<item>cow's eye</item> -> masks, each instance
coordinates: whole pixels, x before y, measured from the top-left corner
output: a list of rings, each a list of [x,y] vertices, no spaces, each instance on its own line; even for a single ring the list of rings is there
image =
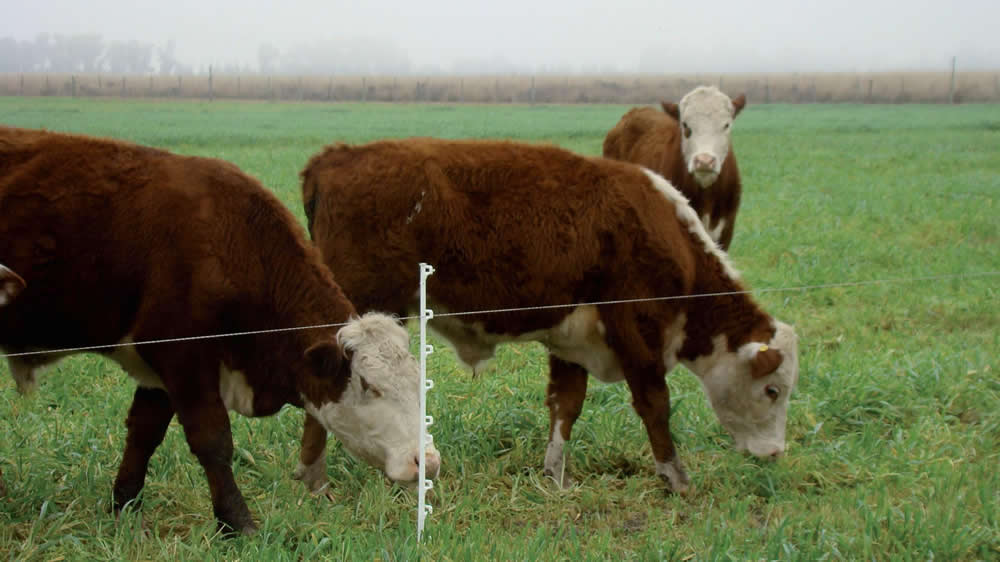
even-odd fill
[[[692,132],[689,126],[688,126],[686,122],[682,123],[683,131],[685,138],[689,138],[691,136]]]
[[[730,123],[726,123],[723,128],[723,130],[728,130],[730,126]]]
[[[768,397],[773,401],[777,400],[780,395],[780,390],[777,386],[773,385],[768,385],[765,387],[765,391]]]

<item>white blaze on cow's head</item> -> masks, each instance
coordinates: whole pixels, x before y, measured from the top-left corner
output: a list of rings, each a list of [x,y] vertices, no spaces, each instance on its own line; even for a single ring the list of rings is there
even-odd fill
[[[355,456],[384,471],[391,480],[404,483],[416,482],[418,476],[419,438],[421,427],[419,400],[419,366],[409,349],[409,336],[405,328],[391,316],[375,313],[368,313],[360,318],[354,318],[338,332],[337,341],[350,360],[350,379],[337,401],[315,404],[305,400],[307,410]],[[425,470],[428,478],[435,478],[440,466],[440,455],[432,444],[427,444],[425,458]],[[329,352],[341,353],[333,344],[320,344],[328,350],[319,351],[315,345],[309,352],[314,363],[324,363],[322,355]]]
[[[745,105],[746,100],[743,94],[732,99],[713,86],[702,86],[693,90],[683,97],[679,104],[663,101],[661,104],[665,112],[676,119],[680,128],[682,152],[687,169],[702,187],[708,187],[716,181],[730,148],[730,135],[733,121]]]
[[[24,289],[26,285],[23,279],[10,269],[0,263],[0,307],[7,305]]]
[[[698,376],[720,422],[733,437],[737,450],[746,450],[757,457],[776,457],[785,451],[785,428],[789,398],[798,381],[797,337],[792,326],[775,321],[775,332],[770,342],[751,342],[740,346],[736,352],[729,351],[725,335],[715,337],[715,350],[710,356],[700,357],[688,365]]]

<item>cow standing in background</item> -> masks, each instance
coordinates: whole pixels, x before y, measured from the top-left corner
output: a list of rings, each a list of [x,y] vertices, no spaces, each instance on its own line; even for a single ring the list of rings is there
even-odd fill
[[[272,194],[233,165],[213,159],[188,157],[112,140],[0,127],[0,261],[30,281],[26,288],[0,311],[0,349],[11,354],[115,344],[93,350],[116,361],[138,384],[127,419],[126,449],[112,490],[115,511],[135,499],[144,485],[149,459],[162,440],[173,416],[178,416],[190,449],[205,470],[216,518],[222,527],[249,533],[256,527],[231,472],[233,445],[227,408],[248,416],[272,416],[286,403],[305,408],[312,418],[341,439],[346,449],[383,471],[394,481],[411,482],[417,478],[419,425],[419,367],[409,351],[409,334],[393,317],[372,313],[359,317],[293,216]],[[10,369],[21,392],[34,388],[38,369],[69,353],[9,356]],[[138,342],[308,326],[316,328],[134,345]],[[435,475],[441,459],[433,447],[426,452],[428,472]]]
[[[660,174],[678,188],[689,201],[711,236],[723,249],[729,251],[741,195],[741,179],[731,144],[732,123],[747,102],[743,94],[731,99],[716,88],[703,86],[695,89],[683,97],[679,104],[665,101],[661,103],[663,111],[650,107],[634,108],[628,111],[608,134],[603,145],[603,156],[639,164]]]
[[[656,471],[677,493],[687,491],[690,481],[675,450],[669,429],[670,401],[665,375],[680,361],[698,376],[721,424],[733,435],[736,447],[762,457],[778,456],[784,449],[787,405],[798,378],[797,341],[793,328],[776,320],[758,307],[683,196],[659,175],[634,165],[602,158],[585,158],[555,147],[504,142],[410,139],[328,147],[312,158],[302,173],[304,203],[311,233],[327,262],[338,266],[338,280],[360,310],[385,310],[404,315],[417,306],[418,262],[433,264],[436,273],[427,280],[427,304],[437,313],[429,325],[452,344],[460,361],[473,367],[491,358],[498,343],[536,340],[549,348],[550,376],[546,402],[550,411],[550,435],[543,468],[560,483],[567,484],[563,447],[584,404],[588,374],[604,382],[626,381],[651,443]],[[303,468],[322,463],[322,426],[307,417]],[[517,311],[449,316],[443,313],[512,309]]]

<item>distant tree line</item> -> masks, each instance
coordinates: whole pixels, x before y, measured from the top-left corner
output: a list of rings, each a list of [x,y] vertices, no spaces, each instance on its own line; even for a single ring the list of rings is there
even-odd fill
[[[216,62],[211,69],[217,74],[249,74],[298,76],[307,75],[389,75],[394,76],[417,75],[526,74],[570,74],[583,70],[599,73],[615,72],[614,68],[597,67],[578,69],[566,64],[539,68],[514,64],[501,56],[457,59],[450,70],[436,65],[415,67],[405,51],[391,42],[373,38],[355,37],[351,38],[330,38],[297,44],[283,50],[270,43],[261,43],[257,48],[256,68],[246,62]],[[179,61],[175,41],[171,40],[162,45],[140,40],[105,40],[100,34],[74,34],[40,33],[31,40],[20,40],[10,37],[0,37],[0,73],[97,73],[154,75],[186,75],[207,73],[208,67],[197,68]]]
[[[40,33],[32,40],[19,40],[9,37],[0,37],[0,72],[23,72],[82,73],[105,72],[120,74],[187,74],[191,72],[191,68],[181,63],[175,55],[176,43],[172,40],[161,46],[139,40],[105,41],[99,34],[78,34],[72,35]]]

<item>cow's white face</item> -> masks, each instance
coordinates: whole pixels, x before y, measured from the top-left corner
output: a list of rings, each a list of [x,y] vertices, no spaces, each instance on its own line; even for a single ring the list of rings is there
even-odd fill
[[[746,450],[757,457],[776,457],[785,451],[785,428],[789,398],[796,385],[798,377],[797,337],[792,326],[775,321],[776,330],[771,342],[746,343],[735,352],[729,352],[725,336],[716,336],[714,354],[696,359],[689,366],[698,376],[720,422],[733,437],[737,450]]]
[[[730,147],[730,134],[735,117],[745,105],[745,96],[741,95],[731,100],[728,96],[712,86],[702,86],[693,90],[683,97],[679,104],[663,102],[663,109],[678,121],[681,135],[681,149],[687,169],[702,187],[710,187],[718,177]]]
[[[417,361],[409,351],[409,334],[394,318],[383,314],[369,313],[350,321],[338,334],[338,342],[351,356],[351,375],[349,383],[337,402],[313,405],[306,399],[306,409],[329,431],[337,437],[348,451],[372,465],[382,469],[391,480],[406,483],[416,482],[418,475],[420,421],[419,398],[419,369]],[[425,464],[426,476],[435,478],[440,466],[440,455],[431,444],[426,447]]]
[[[0,307],[7,305],[26,287],[25,282],[13,271],[1,264],[0,265]]]

